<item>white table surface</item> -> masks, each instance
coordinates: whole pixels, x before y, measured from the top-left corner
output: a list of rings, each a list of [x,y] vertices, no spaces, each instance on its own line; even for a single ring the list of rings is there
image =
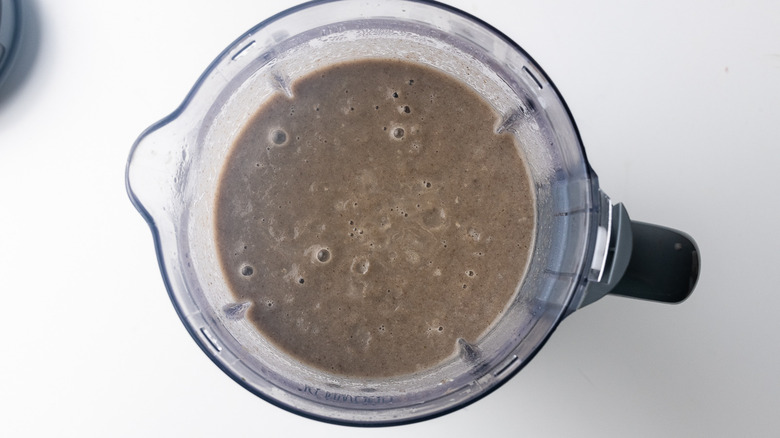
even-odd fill
[[[123,172],[130,147],[142,130],[174,109],[212,58],[246,29],[295,1],[178,1],[25,0],[28,24],[23,56],[0,95],[0,435],[5,437],[30,436],[374,436],[686,437],[779,436],[780,426],[780,289],[773,279],[780,263],[780,3],[775,1],[685,0],[644,1],[452,0],[448,2],[486,20],[518,42],[543,66],[569,104],[603,188],[614,200],[624,202],[633,218],[682,229],[696,238],[702,254],[702,275],[693,296],[678,306],[609,297],[570,316],[529,366],[496,392],[461,411],[422,424],[373,430],[339,427],[297,417],[260,400],[229,379],[195,345],[176,316],[160,278],[149,229],[126,197]]]

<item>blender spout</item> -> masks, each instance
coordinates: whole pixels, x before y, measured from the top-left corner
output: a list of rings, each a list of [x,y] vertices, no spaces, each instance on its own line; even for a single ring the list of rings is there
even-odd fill
[[[673,229],[641,222],[631,221],[623,204],[615,204],[612,209],[609,244],[605,267],[600,281],[593,281],[587,284],[581,301],[577,308],[583,307],[609,294],[631,297],[668,303],[679,303],[685,300],[692,292],[698,279],[700,267],[700,257],[698,248],[694,240],[686,234]]]

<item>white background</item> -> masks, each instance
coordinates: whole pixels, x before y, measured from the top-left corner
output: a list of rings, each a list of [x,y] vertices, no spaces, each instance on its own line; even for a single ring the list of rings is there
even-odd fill
[[[689,0],[629,2],[455,0],[448,2],[493,24],[530,52],[561,90],[578,124],[591,162],[612,200],[624,202],[633,218],[682,229],[697,239],[702,255],[702,274],[693,296],[681,305],[665,305],[610,296],[566,319],[539,354],[520,374],[492,395],[456,413],[420,424],[372,431],[321,424],[280,410],[247,392],[217,369],[192,341],[175,314],[161,280],[148,227],[129,202],[124,185],[125,162],[132,143],[141,131],[176,108],[210,60],[250,26],[296,2],[151,0],[124,2],[93,0],[27,0],[26,51],[0,96],[0,436],[366,436],[405,436],[656,437],[777,436],[780,431],[780,291],[774,277],[780,267],[780,194],[780,3],[775,1]]]

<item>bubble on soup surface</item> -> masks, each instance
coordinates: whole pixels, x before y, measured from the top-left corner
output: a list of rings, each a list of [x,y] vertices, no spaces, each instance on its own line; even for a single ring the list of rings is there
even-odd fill
[[[351,268],[353,272],[363,275],[367,274],[369,270],[370,264],[369,259],[362,257],[356,257],[353,261]]]
[[[331,255],[329,250],[324,248],[318,251],[316,255],[317,260],[323,263],[328,262],[326,261],[330,260]]]
[[[287,134],[284,130],[278,129],[274,129],[276,130],[271,131],[270,136],[271,141],[276,145],[283,145],[287,140]]]

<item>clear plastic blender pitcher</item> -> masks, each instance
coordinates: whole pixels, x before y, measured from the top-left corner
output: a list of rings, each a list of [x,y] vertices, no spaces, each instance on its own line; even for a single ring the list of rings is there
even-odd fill
[[[307,3],[274,16],[248,31],[223,51],[206,70],[178,109],[145,131],[133,146],[127,166],[127,188],[133,203],[151,226],[164,281],[179,317],[206,355],[237,383],[271,403],[310,418],[349,425],[389,425],[419,421],[456,410],[488,394],[522,368],[533,357],[565,316],[608,293],[679,303],[690,294],[698,275],[699,256],[693,240],[676,231],[631,221],[622,205],[612,203],[599,188],[598,179],[588,163],[576,125],[558,90],[524,50],[491,26],[458,10],[431,1],[366,1],[342,0]],[[475,344],[463,343],[454,358],[423,372],[383,379],[358,378],[329,374],[296,361],[267,341],[242,315],[231,294],[217,260],[213,225],[214,201],[218,178],[229,148],[255,110],[280,89],[311,72],[331,64],[365,58],[399,59],[428,65],[462,80],[493,105],[502,120],[498,131],[511,132],[523,146],[536,197],[536,231],[530,262],[516,269],[527,271],[511,305],[489,331]]]

